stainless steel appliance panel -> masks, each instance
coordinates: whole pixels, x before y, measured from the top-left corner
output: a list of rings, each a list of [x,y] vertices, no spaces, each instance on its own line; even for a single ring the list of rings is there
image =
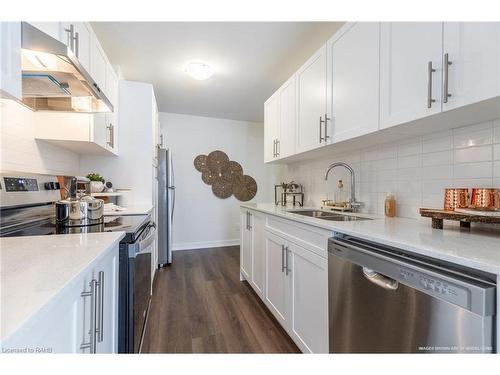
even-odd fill
[[[158,153],[158,203],[158,262],[159,266],[172,263],[172,233],[173,217],[175,206],[175,183],[174,178],[172,153],[170,149],[159,148]]]
[[[488,353],[493,351],[494,341],[493,335],[495,310],[494,303],[495,286],[490,283],[439,270],[395,256],[373,252],[368,248],[331,239],[329,247],[329,289],[330,353],[447,353],[451,352],[480,353]]]

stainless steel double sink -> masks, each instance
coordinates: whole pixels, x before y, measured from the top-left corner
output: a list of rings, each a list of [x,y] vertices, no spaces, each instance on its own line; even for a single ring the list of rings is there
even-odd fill
[[[326,220],[333,221],[353,221],[368,220],[372,220],[364,217],[347,215],[338,213],[320,210],[310,210],[312,209],[297,210],[287,210],[287,212],[305,216]]]

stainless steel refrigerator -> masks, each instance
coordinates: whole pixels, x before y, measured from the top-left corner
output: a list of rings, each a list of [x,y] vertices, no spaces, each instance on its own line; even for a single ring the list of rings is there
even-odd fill
[[[172,229],[175,204],[175,189],[173,165],[172,152],[170,149],[160,148],[158,151],[158,207],[158,217],[157,221],[158,229],[158,266],[160,267],[172,263]]]

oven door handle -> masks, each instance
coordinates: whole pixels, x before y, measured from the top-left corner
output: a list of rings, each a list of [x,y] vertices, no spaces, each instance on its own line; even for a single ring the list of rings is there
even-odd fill
[[[145,252],[151,252],[150,247],[153,242],[155,238],[156,230],[156,225],[155,223],[151,223],[148,230],[149,232],[147,237],[142,240],[138,243],[136,255]],[[148,251],[143,251],[146,250]]]

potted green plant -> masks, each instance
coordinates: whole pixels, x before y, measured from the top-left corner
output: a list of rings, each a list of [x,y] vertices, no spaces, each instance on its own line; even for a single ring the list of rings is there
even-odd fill
[[[100,174],[96,173],[90,173],[86,176],[90,181],[90,187],[91,193],[98,193],[103,191],[104,189],[104,179]]]

